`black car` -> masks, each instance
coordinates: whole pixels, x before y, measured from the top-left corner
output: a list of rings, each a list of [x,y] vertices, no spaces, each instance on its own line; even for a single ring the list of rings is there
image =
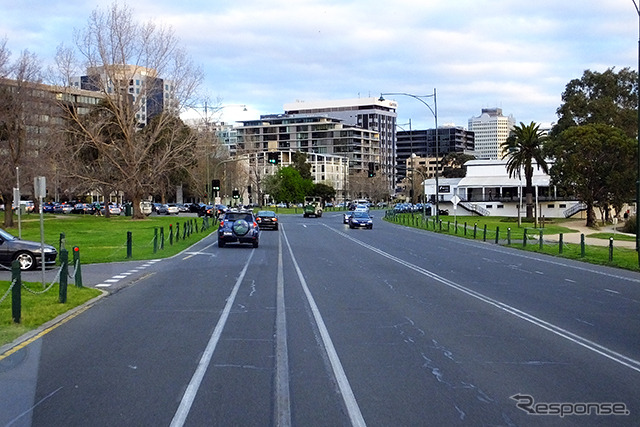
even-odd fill
[[[18,260],[20,265],[20,270],[31,270],[40,265],[41,259],[41,243],[37,242],[19,239],[4,230],[0,229],[0,264],[10,266],[13,260]],[[45,266],[55,265],[57,254],[56,249],[52,246],[44,244]]]
[[[271,228],[272,229],[278,230],[279,227],[278,222],[278,217],[274,211],[268,211],[258,211],[256,215],[256,221],[261,229]]]
[[[350,217],[348,221],[349,227],[353,229],[354,228],[364,228],[373,229],[373,223],[372,219],[367,212],[363,211],[354,211]]]
[[[235,242],[252,244],[254,248],[258,248],[260,230],[256,219],[251,211],[227,211],[223,216],[220,222],[218,230],[218,247],[224,247],[226,243],[231,243]]]

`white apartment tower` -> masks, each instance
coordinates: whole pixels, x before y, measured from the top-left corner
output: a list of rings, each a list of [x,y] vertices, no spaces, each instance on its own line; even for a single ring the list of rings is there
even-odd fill
[[[349,99],[317,101],[298,101],[284,105],[285,114],[292,115],[315,115],[322,114],[332,118],[340,119],[345,125],[358,127],[366,131],[378,133],[380,147],[379,156],[379,161],[375,171],[387,180],[389,190],[394,190],[396,178],[396,134],[397,102],[389,100],[382,101],[374,97]],[[349,164],[352,170],[357,170],[357,159]]]
[[[475,136],[475,154],[478,159],[488,159],[495,160],[502,159],[504,156],[502,152],[501,145],[508,138],[511,131],[515,126],[515,119],[513,115],[503,116],[501,108],[483,109],[480,116],[470,118],[468,122],[468,130],[474,132]]]

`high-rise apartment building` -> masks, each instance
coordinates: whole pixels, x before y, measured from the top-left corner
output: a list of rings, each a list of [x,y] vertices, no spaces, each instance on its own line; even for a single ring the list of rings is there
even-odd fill
[[[92,67],[87,70],[87,75],[71,77],[70,82],[71,87],[85,90],[101,92],[110,96],[120,95],[130,100],[131,104],[136,110],[136,117],[139,124],[143,126],[147,124],[151,118],[165,110],[174,107],[173,84],[165,79],[159,78],[156,71],[145,67],[130,65],[123,66],[116,65],[108,67]]]
[[[392,190],[396,181],[396,136],[397,102],[390,100],[380,100],[374,97],[349,99],[317,101],[310,102],[300,101],[284,105],[284,113],[290,115],[300,115],[321,114],[333,118],[340,119],[344,125],[356,127],[363,130],[377,133],[379,140],[379,156],[377,161],[379,165],[376,169],[376,173],[384,177],[388,183],[389,190]],[[355,166],[351,158],[350,165],[357,167],[357,160]]]
[[[470,118],[468,122],[468,127],[469,131],[473,131],[475,136],[475,154],[477,159],[491,159],[495,160],[504,158],[502,151],[501,145],[509,136],[510,132],[515,126],[515,119],[513,115],[503,116],[501,108],[483,108],[480,116]]]

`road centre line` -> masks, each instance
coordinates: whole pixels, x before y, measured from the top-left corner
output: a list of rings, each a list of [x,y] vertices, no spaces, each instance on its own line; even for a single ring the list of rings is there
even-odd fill
[[[196,396],[200,385],[208,367],[227,320],[240,286],[246,273],[251,260],[256,250],[252,249],[248,258],[228,298],[224,308],[202,356],[194,373],[187,387],[170,425],[171,427],[184,426],[191,407]]]
[[[543,320],[523,311],[447,279],[421,267],[415,265],[396,257],[373,246],[358,240],[343,232],[323,224],[326,227],[336,233],[360,245],[389,259],[443,284],[466,294],[535,325],[583,347],[631,369],[640,373],[640,361],[624,355],[587,339],[553,324]]]
[[[286,235],[284,224],[281,224],[281,232],[285,241],[302,287],[305,294],[321,337],[337,383],[352,425],[355,426],[366,426],[365,422],[339,358],[336,350],[331,340],[330,335],[304,277],[297,262],[290,244]]]
[[[276,313],[276,366],[275,389],[276,398],[275,415],[276,425],[280,427],[287,427],[291,426],[290,391],[289,386],[289,372],[288,355],[285,300],[284,293],[284,278],[282,248],[282,236],[279,232],[278,246],[277,296]]]

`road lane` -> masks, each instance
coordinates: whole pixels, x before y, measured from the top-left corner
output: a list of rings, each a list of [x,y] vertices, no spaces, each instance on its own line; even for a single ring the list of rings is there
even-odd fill
[[[282,215],[282,231],[263,231],[259,248],[232,246],[218,249],[209,238],[177,257],[157,262],[130,287],[124,278],[119,291],[39,340],[0,366],[0,385],[30,381],[34,391],[22,407],[18,425],[160,425],[170,424],[226,308],[228,316],[185,418],[185,425],[288,425],[279,415],[286,409],[292,425],[357,425],[352,410],[357,406],[363,423],[374,425],[444,425],[467,424],[528,425],[537,423],[571,425],[636,425],[640,419],[637,361],[639,318],[638,274],[543,257],[485,244],[417,231],[383,222],[377,212],[373,230],[349,230],[337,214],[328,213],[321,218]],[[515,395],[530,396],[537,402],[622,402],[630,416],[589,417],[579,416],[532,416],[516,406]],[[630,359],[627,365],[575,342],[545,323],[580,336]],[[288,404],[282,405],[283,380],[289,391]],[[31,370],[15,377],[20,368]]]

